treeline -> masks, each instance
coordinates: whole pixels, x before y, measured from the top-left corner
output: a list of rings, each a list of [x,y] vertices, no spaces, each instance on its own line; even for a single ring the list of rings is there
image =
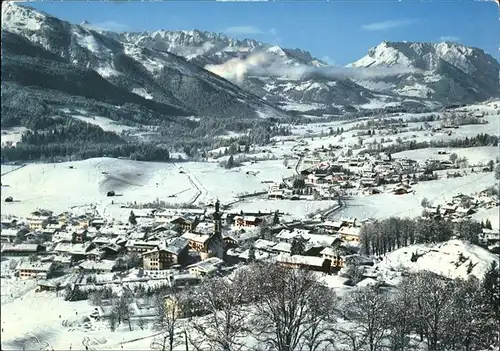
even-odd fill
[[[499,140],[499,136],[480,133],[473,137],[467,137],[463,139],[458,139],[446,141],[447,140],[427,141],[419,142],[412,140],[407,143],[400,143],[394,144],[374,150],[368,150],[365,152],[385,152],[390,154],[410,150],[414,150],[428,148],[448,147],[451,148],[464,148],[486,146],[498,146]]]
[[[176,346],[188,344],[196,349],[239,350],[315,351],[338,350],[364,351],[391,350],[399,351],[425,348],[430,351],[447,350],[479,350],[498,345],[499,299],[497,292],[499,285],[499,269],[494,263],[482,279],[474,278],[449,280],[426,271],[405,276],[395,290],[385,288],[380,285],[352,289],[344,297],[338,298],[333,291],[318,281],[318,275],[309,271],[285,268],[272,263],[257,262],[237,271],[229,277],[205,280],[201,286],[185,291],[170,290],[166,298],[174,303],[165,304],[164,296],[158,296],[157,314],[155,325],[160,334],[155,340],[155,350],[173,350]],[[185,334],[179,336],[179,332],[186,330]],[[201,313],[204,317],[196,317]]]
[[[479,244],[479,234],[482,233],[482,228],[480,223],[472,220],[466,220],[459,222],[453,222],[443,219],[438,219],[418,218],[416,219],[391,217],[386,219],[363,225],[360,234],[360,238],[363,252],[367,255],[375,255],[380,256],[399,248],[415,244],[444,242],[454,237],[465,240],[475,244]]]
[[[121,157],[139,161],[156,161],[161,162],[168,161],[170,157],[168,150],[162,147],[149,144],[119,144],[84,142],[82,141],[73,143],[69,141],[62,143],[54,143],[37,145],[33,144],[19,143],[14,147],[2,147],[1,152],[1,159],[2,163],[17,161],[33,161],[37,160],[51,162],[86,159],[100,157],[110,157],[117,158]]]

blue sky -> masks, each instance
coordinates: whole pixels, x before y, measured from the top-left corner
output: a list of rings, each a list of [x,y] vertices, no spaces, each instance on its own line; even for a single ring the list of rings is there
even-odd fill
[[[318,1],[258,2],[167,1],[157,2],[82,2],[78,1],[42,2],[33,2],[28,5],[76,24],[86,20],[96,27],[118,31],[145,31],[163,29],[173,30],[192,29],[221,32],[236,38],[251,38],[289,48],[300,48],[311,52],[315,56],[341,66],[361,58],[372,47],[384,40],[395,41],[435,41],[450,40],[481,48],[498,59],[498,49],[500,34],[500,25],[498,19],[498,5],[493,2],[482,1],[438,2],[378,1],[354,1],[338,2],[333,0],[329,2]]]

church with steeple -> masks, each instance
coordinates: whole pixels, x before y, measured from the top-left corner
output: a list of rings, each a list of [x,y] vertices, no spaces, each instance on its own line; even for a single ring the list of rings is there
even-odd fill
[[[220,201],[217,199],[215,203],[215,212],[212,214],[213,218],[213,231],[208,243],[208,249],[210,257],[218,257],[223,259],[224,253],[224,242],[222,236],[222,214],[220,211]]]
[[[198,252],[199,252],[201,259],[204,260],[210,257],[217,257],[223,260],[224,256],[224,242],[222,236],[222,214],[220,211],[220,203],[218,199],[215,203],[215,211],[212,215],[213,223],[212,231],[208,233],[187,232],[182,235],[182,237],[188,240],[190,248]]]

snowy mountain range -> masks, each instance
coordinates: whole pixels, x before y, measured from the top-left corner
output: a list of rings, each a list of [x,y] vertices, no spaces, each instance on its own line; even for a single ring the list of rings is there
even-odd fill
[[[117,106],[127,103],[143,107],[166,116],[206,115],[227,118],[283,117],[287,114],[284,110],[323,114],[396,106],[436,106],[455,102],[468,103],[500,96],[499,72],[500,66],[495,59],[479,49],[452,43],[395,43],[385,42],[369,50],[368,55],[345,67],[332,67],[301,49],[287,49],[250,39],[236,40],[221,34],[197,31],[159,31],[135,33],[114,33],[95,30],[89,22],[74,25],[30,8],[8,3],[2,7],[2,66],[3,72],[2,89],[11,87],[3,99],[15,98],[19,87],[35,88],[46,96],[49,90],[68,96],[77,96]]]
[[[197,31],[171,31],[162,30],[153,32],[129,33],[104,33],[120,41],[171,52],[181,56],[236,83],[246,90],[287,109],[287,105],[300,108],[299,103],[306,109],[336,107],[343,109],[348,106],[361,107],[380,106],[371,102],[383,102],[389,106],[404,103],[408,105],[427,105],[428,101],[445,104],[457,102],[470,103],[500,96],[499,72],[500,66],[495,59],[480,49],[449,42],[437,43],[384,42],[368,51],[368,55],[345,67],[331,67],[306,51],[298,49],[287,49],[250,39],[236,40],[221,34]]]
[[[115,105],[134,104],[162,113],[167,116],[205,115],[226,118],[254,118],[270,115],[279,117],[283,113],[265,101],[212,73],[174,54],[147,48],[116,40],[84,26],[71,24],[35,10],[10,3],[6,3],[2,8],[2,65],[3,75],[2,84],[34,87],[46,93],[48,89],[67,95],[75,95]]]

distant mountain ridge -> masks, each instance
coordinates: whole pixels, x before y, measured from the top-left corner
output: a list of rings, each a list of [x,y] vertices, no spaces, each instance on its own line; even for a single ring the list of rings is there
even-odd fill
[[[27,7],[6,3],[2,8],[2,42],[2,56],[7,58],[1,65],[6,74],[1,87],[10,85],[38,87],[46,96],[50,88],[68,96],[81,96],[117,106],[127,103],[162,114],[163,118],[175,120],[183,116],[194,115],[229,118],[286,117],[287,110],[302,114],[339,114],[351,111],[389,107],[433,107],[453,103],[472,103],[500,96],[499,74],[500,64],[483,50],[454,43],[438,43],[384,42],[368,51],[368,55],[345,67],[331,67],[305,50],[284,48],[251,39],[238,40],[219,33],[203,32],[198,30],[184,31],[157,30],[152,32],[118,33],[96,30],[87,22],[75,25]],[[44,79],[32,81],[28,78],[50,66],[53,83],[47,84],[48,74],[41,72]],[[99,86],[107,86],[107,93],[100,94]]]
[[[426,105],[425,100],[443,104],[458,102],[472,103],[500,96],[500,88],[498,80],[500,66],[496,60],[482,50],[454,43],[384,42],[368,51],[368,55],[346,67],[369,69],[377,68],[412,68],[416,72],[362,79],[356,78],[320,77],[312,75],[305,76],[300,79],[277,78],[260,75],[247,75],[243,81],[237,83],[243,88],[269,101],[279,105],[296,104],[343,109],[347,106],[362,107],[374,101],[379,101],[395,105],[403,103]],[[256,53],[265,53],[279,58],[282,64],[293,67],[304,66],[318,68],[326,68],[327,64],[306,51],[298,49],[287,49],[250,39],[236,40],[222,34],[198,31],[171,31],[162,30],[153,32],[129,33],[103,33],[120,41],[173,52],[200,66],[221,65],[231,60],[243,60]]]
[[[490,55],[478,48],[473,48],[452,42],[432,43],[408,42],[384,42],[368,51],[368,55],[348,66],[357,68],[380,67],[391,67],[395,66],[418,69],[416,73],[405,74],[380,81],[387,83],[387,87],[379,91],[390,90],[399,94],[433,99],[443,102],[459,102],[470,103],[500,96],[500,87],[499,76],[500,64]]]
[[[34,75],[33,67],[39,68],[62,65],[60,72],[68,72],[73,70],[92,76],[92,71],[98,74],[94,79],[96,83],[93,87],[87,86],[85,90],[92,91],[92,98],[99,100],[98,85],[99,79],[111,84],[115,87],[109,89],[124,89],[136,97],[126,101],[147,107],[153,104],[162,104],[171,110],[168,114],[173,116],[186,115],[200,115],[217,116],[221,118],[253,118],[285,115],[280,110],[233,84],[174,54],[118,41],[84,26],[71,24],[27,7],[9,3],[2,5],[2,36],[9,43],[5,48],[2,44],[2,55],[8,58],[1,66],[5,72],[18,72],[8,75],[3,81],[25,85],[27,81],[21,79],[23,66],[17,64],[19,58],[29,52],[31,59],[41,64],[26,68],[26,74]],[[48,88],[44,80],[29,82],[42,89]],[[65,87],[52,84],[51,88],[64,93]],[[71,84],[87,84],[86,80],[75,80]],[[65,92],[75,96],[76,90]],[[60,80],[69,81],[66,77],[60,76]],[[52,74],[57,75],[58,70],[54,69]],[[51,64],[42,63],[42,58]]]

